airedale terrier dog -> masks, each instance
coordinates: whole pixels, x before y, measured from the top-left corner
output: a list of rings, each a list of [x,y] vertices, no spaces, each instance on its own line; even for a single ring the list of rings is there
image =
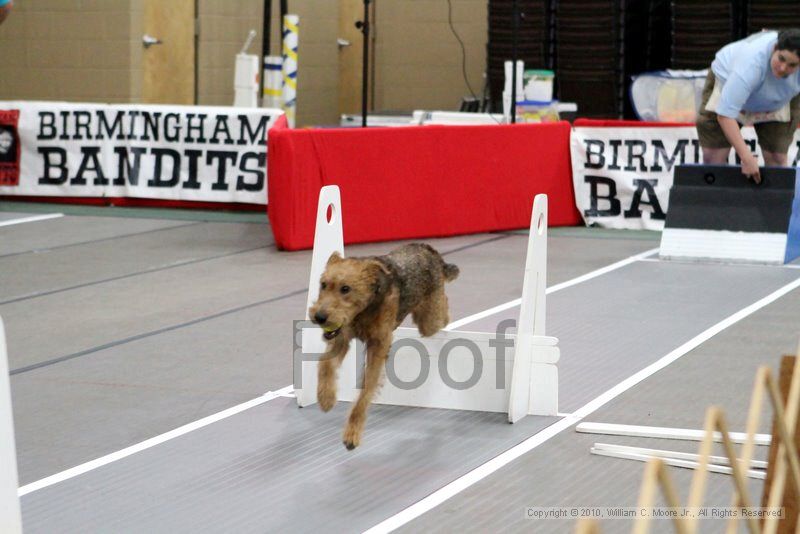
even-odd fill
[[[444,289],[445,282],[454,280],[460,272],[456,265],[446,263],[435,249],[425,244],[413,243],[401,247],[383,256],[344,259],[337,253],[332,254],[321,277],[319,297],[309,310],[310,320],[322,327],[327,349],[319,364],[317,398],[322,410],[327,412],[335,405],[337,398],[336,374],[354,337],[366,344],[367,356],[362,391],[351,409],[343,437],[344,446],[350,451],[359,445],[366,418],[366,412],[382,380],[392,341],[393,332],[410,313],[422,336],[431,336],[449,323],[448,301]]]

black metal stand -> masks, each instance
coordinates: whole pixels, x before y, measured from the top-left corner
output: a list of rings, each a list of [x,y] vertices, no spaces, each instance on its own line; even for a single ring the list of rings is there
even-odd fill
[[[510,120],[512,124],[516,123],[516,99],[517,77],[518,41],[519,23],[518,0],[513,0],[512,5],[512,83],[510,109]]]
[[[280,20],[279,24],[280,30],[280,38],[282,43],[284,36],[284,19],[288,12],[288,0],[280,0]]]
[[[258,100],[263,100],[265,79],[264,72],[264,58],[270,55],[270,44],[271,22],[272,0],[264,0],[263,13],[262,36],[262,51],[260,59],[259,72],[260,73],[259,77],[260,83]]]
[[[355,25],[357,29],[361,30],[363,37],[362,79],[362,127],[367,127],[368,98],[369,82],[369,35],[370,31],[369,16],[369,5],[372,0],[364,0],[364,16],[363,21],[357,21]]]

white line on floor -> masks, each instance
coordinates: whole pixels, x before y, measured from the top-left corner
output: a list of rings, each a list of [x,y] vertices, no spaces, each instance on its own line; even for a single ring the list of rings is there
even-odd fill
[[[7,226],[31,222],[46,220],[56,218],[63,217],[63,213],[56,213],[52,214],[48,214],[26,217],[15,219],[8,220],[4,221],[0,221],[0,226]]]
[[[293,397],[294,389],[293,384],[276,391],[268,393],[260,397],[160,435],[132,446],[39,480],[19,488],[19,497],[32,492],[61,482],[167,441],[231,416],[253,407],[281,397]],[[641,253],[547,289],[547,293],[551,293],[596,277],[634,262],[643,257],[653,254],[659,249],[652,249]],[[520,303],[520,299],[462,319],[450,324],[446,329],[453,329],[453,325],[466,324],[509,308]]]
[[[288,386],[279,390],[267,393],[262,396],[217,413],[121,450],[42,479],[19,488],[18,495],[21,497],[27,494],[58,483],[121,459],[150,448],[218,421],[287,394],[293,390],[293,386]]]
[[[573,412],[571,416],[562,419],[519,444],[445,486],[409,507],[366,531],[365,534],[388,533],[404,525],[498,470],[512,461],[535,448],[561,432],[569,428],[613,399],[653,374],[669,365],[713,336],[800,286],[800,277],[767,296],[735,313],[696,336],[650,365],[624,380],[583,406]]]
[[[550,294],[555,292],[575,285],[615,270],[640,260],[658,252],[660,248],[655,248],[629,257],[625,259],[559,284],[547,288],[546,294]],[[516,299],[453,322],[448,325],[444,330],[454,330],[464,325],[520,305],[522,299]]]

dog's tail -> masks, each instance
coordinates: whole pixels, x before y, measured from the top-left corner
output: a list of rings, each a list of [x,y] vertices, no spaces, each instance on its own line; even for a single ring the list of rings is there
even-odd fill
[[[445,280],[449,282],[455,280],[458,276],[460,272],[459,268],[454,264],[443,263],[443,269]]]

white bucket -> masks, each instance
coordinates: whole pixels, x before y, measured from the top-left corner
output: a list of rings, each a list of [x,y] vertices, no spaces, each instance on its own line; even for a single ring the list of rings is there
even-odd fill
[[[234,83],[235,96],[233,105],[236,107],[258,107],[259,74],[259,59],[257,55],[239,53],[236,57]]]
[[[547,70],[527,70],[524,76],[526,81],[524,92],[526,101],[547,102],[553,101],[553,84],[554,72]]]

